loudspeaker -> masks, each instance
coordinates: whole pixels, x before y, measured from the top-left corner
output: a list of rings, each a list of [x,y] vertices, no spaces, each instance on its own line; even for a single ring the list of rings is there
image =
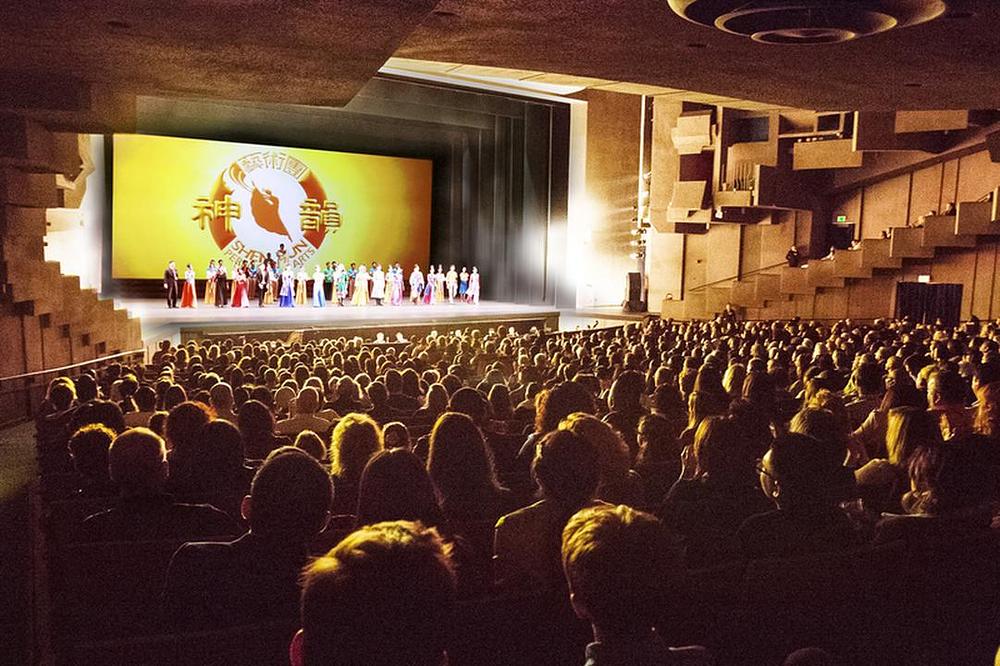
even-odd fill
[[[642,288],[642,281],[640,272],[631,272],[627,274],[627,285],[625,310],[631,312],[645,312],[647,307]]]

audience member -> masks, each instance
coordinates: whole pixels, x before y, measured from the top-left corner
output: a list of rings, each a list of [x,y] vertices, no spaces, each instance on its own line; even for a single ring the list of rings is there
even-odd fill
[[[144,541],[229,535],[237,533],[236,525],[226,514],[209,505],[177,503],[164,492],[167,479],[168,466],[164,441],[149,429],[136,428],[125,431],[114,439],[108,452],[110,479],[120,489],[120,498],[111,508],[87,517],[82,524],[82,536],[89,541]]]
[[[174,627],[200,630],[294,618],[296,613],[299,574],[309,559],[308,546],[327,524],[332,496],[330,478],[320,464],[304,452],[293,447],[283,447],[272,452],[260,467],[242,504],[242,513],[249,526],[249,532],[234,541],[185,543],[173,556],[166,578],[164,597],[165,620]]]

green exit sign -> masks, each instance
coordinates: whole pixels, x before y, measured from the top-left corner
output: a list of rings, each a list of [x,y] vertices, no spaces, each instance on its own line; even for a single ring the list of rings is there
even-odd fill
[[[836,222],[840,224],[848,222],[847,221],[847,216],[845,215],[837,215],[836,220]]]

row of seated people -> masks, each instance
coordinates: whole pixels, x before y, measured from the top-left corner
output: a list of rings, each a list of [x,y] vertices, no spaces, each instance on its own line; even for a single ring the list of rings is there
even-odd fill
[[[74,456],[82,493],[121,492],[114,507],[82,521],[80,537],[91,540],[196,539],[227,534],[248,523],[249,533],[234,542],[187,545],[178,550],[167,574],[164,604],[167,618],[192,618],[200,628],[199,608],[217,623],[271,620],[266,609],[293,608],[298,591],[293,584],[309,552],[335,546],[352,528],[401,519],[432,526],[449,541],[462,597],[482,596],[492,580],[504,588],[561,590],[566,583],[558,546],[567,520],[580,509],[620,504],[649,508],[684,546],[688,569],[759,559],[845,552],[875,541],[954,542],[989,534],[995,502],[996,447],[991,422],[997,418],[994,332],[979,337],[964,328],[949,332],[896,323],[828,329],[803,323],[762,325],[718,321],[699,325],[654,323],[574,338],[490,334],[483,338],[429,338],[409,352],[388,354],[337,341],[286,350],[250,345],[225,352],[196,346],[162,352],[154,392],[207,391],[210,405],[225,407],[213,394],[233,395],[236,427],[196,400],[174,404],[161,423],[166,444],[152,431],[125,429],[129,406],[120,389],[139,375],[83,379],[116,400],[74,400],[70,382],[56,382],[50,390],[51,408],[38,420],[42,457]],[[264,453],[278,459],[292,454],[274,432],[274,415],[302,426],[295,443],[323,472],[331,493],[313,524],[296,487],[275,493],[293,501],[277,522],[292,530],[310,524],[309,535],[279,539],[286,549],[243,562],[236,553],[263,533],[254,523],[255,489],[268,464],[253,472],[256,451],[248,442],[271,441]],[[378,413],[380,386],[396,386],[394,373],[443,389],[450,400],[426,439],[413,441],[400,418],[417,425],[415,409]],[[364,392],[360,402],[378,420],[359,414],[332,415],[330,443],[305,428],[317,416],[320,386],[337,389],[347,377],[321,377],[326,366],[375,371],[376,380],[349,378]],[[534,428],[516,437],[518,417],[494,406],[493,394],[522,397],[534,390]],[[149,464],[116,466],[116,451],[132,440],[145,442]],[[152,504],[192,521],[174,533],[170,522],[149,517]],[[167,499],[166,489],[185,500],[235,499],[195,508]],[[286,388],[293,397],[283,406],[263,394]],[[256,410],[264,427],[250,431],[244,413]],[[323,531],[329,512],[353,515]],[[796,400],[801,408],[787,424],[784,405]],[[285,596],[253,577],[272,575]],[[239,601],[258,590],[269,600]],[[966,408],[978,398],[975,424]],[[201,366],[199,353],[212,362],[212,373]],[[233,609],[250,611],[224,621]]]

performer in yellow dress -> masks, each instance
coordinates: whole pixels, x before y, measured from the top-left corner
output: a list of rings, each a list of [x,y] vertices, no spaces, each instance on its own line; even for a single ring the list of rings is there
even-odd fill
[[[352,302],[354,306],[367,306],[369,297],[368,288],[369,275],[365,265],[361,265],[355,277],[355,287]]]
[[[204,302],[210,305],[215,303],[216,291],[215,278],[217,269],[216,267],[215,260],[211,260],[206,272],[206,284]]]
[[[295,304],[298,306],[303,306],[306,304],[307,294],[307,284],[308,276],[304,269],[299,271],[296,277],[296,285]]]

